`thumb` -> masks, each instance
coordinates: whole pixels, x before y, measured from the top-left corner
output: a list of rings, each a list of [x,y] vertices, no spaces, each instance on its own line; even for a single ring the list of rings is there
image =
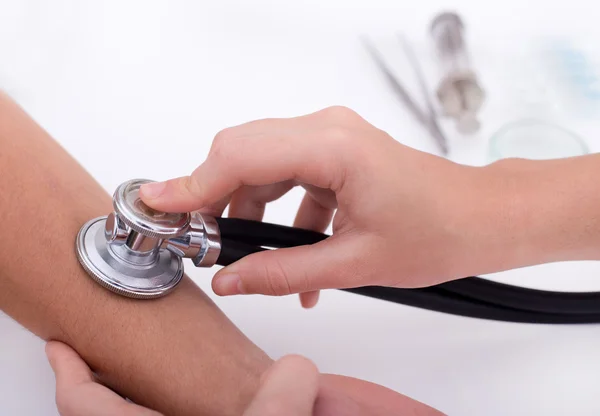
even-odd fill
[[[50,364],[55,374],[57,386],[68,385],[75,385],[93,381],[94,377],[90,369],[87,365],[75,351],[67,345],[57,341],[49,341],[46,346],[46,353]]]
[[[262,384],[256,396],[244,414],[244,416],[311,416],[318,391],[319,383],[319,372],[315,365],[308,359],[298,355],[289,355],[278,360],[266,373]]]
[[[212,286],[215,293],[222,296],[241,294],[261,294],[275,296],[280,296],[323,289],[361,286],[366,275],[361,272],[363,260],[359,248],[365,249],[359,239],[341,238],[332,237],[326,240],[312,245],[263,251],[249,255],[219,271],[213,279]]]

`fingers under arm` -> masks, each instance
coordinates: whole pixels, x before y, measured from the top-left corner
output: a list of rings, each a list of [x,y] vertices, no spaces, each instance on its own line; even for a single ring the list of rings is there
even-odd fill
[[[65,344],[55,341],[50,341],[45,348],[51,366],[55,374],[56,380],[57,404],[63,416],[77,416],[81,415],[92,416],[110,416],[114,415],[129,416],[162,416],[157,412],[128,402],[104,386],[97,384],[89,367],[76,352]]]
[[[91,371],[87,365],[76,352],[65,344],[55,341],[50,341],[46,346],[46,352],[50,364],[55,374],[57,385],[71,386],[94,381],[94,377]]]

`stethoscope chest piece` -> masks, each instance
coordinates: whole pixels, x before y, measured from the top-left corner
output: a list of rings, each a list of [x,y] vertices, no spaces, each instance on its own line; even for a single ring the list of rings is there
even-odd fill
[[[144,204],[139,197],[139,187],[149,180],[133,180],[120,185],[113,196],[114,212],[107,216],[94,219],[88,222],[80,229],[76,242],[77,256],[82,266],[97,283],[118,294],[132,298],[149,299],[164,296],[175,288],[182,278],[184,270],[181,253],[170,249],[169,239],[177,238],[189,232],[191,217],[189,213],[166,213],[155,211]]]
[[[170,292],[180,281],[183,275],[183,268],[182,259],[176,255],[166,250],[159,251],[154,258],[133,258],[124,246],[114,247],[107,243],[105,237],[105,226],[107,217],[101,217],[90,221],[83,226],[79,233],[77,240],[77,255],[82,266],[95,281],[106,288],[116,293],[127,297],[148,299],[160,297]],[[126,256],[130,256],[128,261]]]

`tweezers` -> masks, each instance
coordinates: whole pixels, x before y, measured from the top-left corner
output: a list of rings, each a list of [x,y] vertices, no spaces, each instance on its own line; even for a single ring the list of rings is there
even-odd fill
[[[418,80],[420,89],[426,104],[426,110],[421,109],[387,64],[375,46],[364,36],[361,38],[364,46],[372,58],[387,80],[390,86],[394,92],[416,119],[428,132],[436,142],[441,151],[444,156],[448,156],[448,147],[447,140],[438,123],[433,103],[430,96],[423,72],[414,51],[405,37],[399,35],[399,40],[403,47],[404,53],[413,69]]]

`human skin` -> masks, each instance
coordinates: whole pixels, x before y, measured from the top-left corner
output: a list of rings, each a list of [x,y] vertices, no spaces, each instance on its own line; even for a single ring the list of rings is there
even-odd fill
[[[242,416],[386,416],[400,413],[404,416],[444,416],[438,411],[378,385],[347,377],[326,374],[320,375],[312,362],[304,357],[291,355],[279,359],[263,374],[257,393]],[[120,416],[162,416],[152,410],[130,403],[96,382],[85,362],[70,347],[55,341],[50,341],[46,349],[50,363],[56,375],[57,389],[57,399],[62,416],[112,416],[116,414]]]
[[[0,251],[0,309],[42,338],[61,341],[73,347],[107,385],[136,402],[170,415],[238,415],[254,395],[260,376],[270,364],[270,359],[240,332],[194,283],[185,278],[178,289],[166,298],[152,301],[137,301],[114,295],[93,282],[80,266],[75,255],[75,236],[82,225],[90,219],[112,212],[111,198],[70,156],[6,96],[0,96],[0,215],[3,220],[2,247]]]
[[[61,391],[59,398],[59,407],[62,416],[107,416],[111,415],[128,416],[162,416],[154,411],[129,402],[95,381],[94,377],[86,363],[69,346],[52,340],[47,345],[46,349],[49,361],[56,375],[57,390]],[[319,389],[319,371],[309,359],[295,355],[290,355],[277,360],[262,376],[258,391],[244,412],[242,416],[312,416]]]
[[[99,381],[138,404],[168,415],[240,415],[255,396],[262,376],[273,362],[267,355],[243,335],[194,283],[186,277],[171,295],[157,300],[136,301],[113,294],[93,282],[80,266],[75,255],[75,238],[81,226],[90,219],[112,212],[111,198],[56,142],[7,96],[0,94],[0,218],[4,219],[0,256],[0,309],[43,339],[59,341],[72,347],[97,375]],[[381,403],[371,403],[356,390],[348,389],[344,378],[325,374],[320,380],[319,415],[342,414],[337,409],[355,406],[355,415],[376,415]],[[377,385],[376,391],[385,396],[384,404],[408,411],[418,409],[432,415],[440,414],[430,408]],[[57,397],[63,397],[69,391],[57,391]],[[368,383],[352,380],[360,385],[372,386]]]
[[[454,279],[549,262],[600,259],[600,193],[596,192],[600,155],[545,161],[508,159],[483,167],[466,166],[404,146],[347,108],[334,107],[297,118],[259,120],[223,130],[216,137],[207,159],[189,176],[147,185],[140,189],[141,199],[156,209],[175,212],[202,209],[218,214],[230,202],[230,216],[261,220],[266,203],[276,199],[297,184],[308,190],[296,217],[310,228],[324,230],[335,211],[332,237],[313,245],[256,253],[220,270],[213,280],[213,290],[220,295],[256,293],[271,295],[314,294],[318,289],[366,286],[423,287]]]

